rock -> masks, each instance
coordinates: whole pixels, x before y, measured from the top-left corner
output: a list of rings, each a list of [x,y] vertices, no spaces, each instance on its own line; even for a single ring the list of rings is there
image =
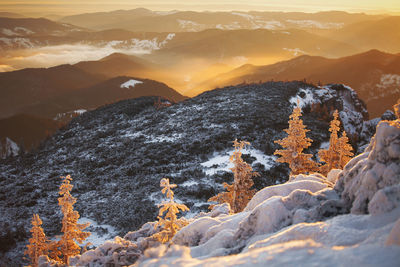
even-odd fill
[[[392,110],[388,110],[383,113],[385,114],[382,114],[381,119],[382,120],[396,120],[396,116]]]

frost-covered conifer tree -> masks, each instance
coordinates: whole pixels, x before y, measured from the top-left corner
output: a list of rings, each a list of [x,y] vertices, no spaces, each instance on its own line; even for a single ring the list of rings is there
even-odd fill
[[[158,219],[159,220],[155,226],[156,228],[160,226],[162,229],[161,231],[153,235],[154,238],[160,242],[163,243],[169,242],[179,229],[183,227],[188,224],[185,218],[177,218],[177,214],[181,211],[190,211],[186,205],[177,203],[174,200],[174,194],[171,188],[174,188],[178,185],[174,184],[170,184],[168,178],[164,178],[160,180],[160,185],[163,189],[160,191],[168,197],[168,201],[160,203],[159,207],[160,207]]]
[[[38,266],[38,260],[39,256],[48,254],[48,248],[49,240],[47,239],[45,234],[41,226],[42,222],[38,214],[34,214],[32,218],[32,227],[30,231],[32,234],[32,238],[29,239],[29,244],[27,245],[27,249],[24,253],[24,254],[29,256],[31,260],[31,265],[34,267]]]
[[[293,110],[293,112],[290,116],[289,124],[289,128],[284,130],[288,135],[286,138],[279,140],[273,141],[285,148],[281,150],[276,150],[273,154],[282,156],[276,160],[279,162],[289,164],[291,171],[291,175],[295,175],[315,171],[317,168],[317,163],[312,160],[312,154],[306,154],[302,151],[307,148],[311,145],[312,141],[311,139],[306,137],[306,134],[308,131],[300,118],[301,114],[301,108],[297,106]]]
[[[210,198],[208,201],[215,201],[219,203],[229,203],[232,209],[236,213],[242,211],[253,196],[256,190],[251,189],[254,183],[252,177],[260,175],[256,172],[254,172],[251,166],[242,159],[242,150],[246,145],[250,145],[250,142],[242,141],[238,142],[236,138],[236,140],[232,142],[235,149],[232,155],[231,154],[230,161],[235,165],[231,169],[234,174],[234,181],[232,185],[230,185],[224,182],[223,185],[225,189],[226,187],[227,192],[222,192],[215,196]],[[211,205],[210,208],[211,208],[215,205]]]
[[[351,146],[348,142],[348,138],[345,131],[343,132],[342,137],[338,138],[338,133],[340,130],[340,122],[338,119],[338,111],[336,110],[333,114],[333,120],[331,121],[329,131],[331,132],[330,139],[329,147],[327,150],[321,149],[318,153],[321,162],[325,162],[325,164],[320,167],[320,172],[326,176],[331,169],[342,169],[351,158],[353,155]]]
[[[68,176],[60,178],[64,179],[59,192],[62,197],[58,198],[59,205],[63,214],[62,225],[62,230],[63,234],[59,241],[52,242],[52,255],[54,260],[58,260],[58,256],[63,255],[63,263],[67,265],[69,264],[69,258],[76,255],[80,254],[81,247],[76,243],[76,241],[81,245],[90,234],[90,232],[83,232],[84,229],[89,226],[89,223],[83,224],[79,224],[78,221],[79,217],[80,217],[78,212],[73,210],[73,206],[76,202],[76,198],[72,197],[70,192],[74,186],[70,183],[72,179],[69,174]]]
[[[338,141],[339,151],[339,165],[342,170],[344,167],[350,160],[354,155],[352,146],[349,144],[349,140],[345,131],[343,131],[342,135],[339,139]]]

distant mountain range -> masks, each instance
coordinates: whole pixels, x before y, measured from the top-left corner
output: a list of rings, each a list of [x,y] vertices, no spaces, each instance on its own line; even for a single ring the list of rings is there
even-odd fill
[[[12,40],[12,38],[25,37],[30,37],[37,38],[41,36],[51,36],[55,37],[59,36],[63,36],[75,31],[80,31],[84,28],[77,27],[69,24],[63,23],[59,23],[43,18],[28,18],[12,17],[14,18],[6,17],[0,17],[0,37],[7,39],[2,39],[3,43],[7,40]]]
[[[331,59],[320,57],[304,55],[290,60],[264,66],[244,65],[230,72],[219,75],[197,86],[197,89],[185,93],[190,96],[203,92],[205,87],[211,89],[218,87],[243,83],[248,83],[273,80],[301,80],[305,79],[316,84],[339,83],[348,85],[356,90],[359,96],[366,104],[371,117],[378,117],[382,115],[384,111],[391,108],[400,97],[400,54],[392,54],[381,52],[377,50],[372,50],[367,52],[337,59]]]
[[[15,18],[26,18],[26,16],[16,13],[10,12],[0,12],[0,17]]]
[[[400,16],[393,16],[377,20],[371,20],[363,21],[345,26],[343,28],[330,31],[326,31],[323,35],[331,39],[343,42],[349,44],[362,50],[378,49],[386,52],[395,53],[400,53],[400,31],[395,29],[400,29]]]
[[[306,54],[332,57],[348,55],[374,48],[393,53],[398,53],[400,42],[400,33],[390,30],[400,26],[400,16],[389,17],[342,13],[317,13],[313,14],[299,13],[289,13],[285,15],[280,13],[266,13],[273,18],[283,16],[286,24],[276,21],[277,27],[255,26],[249,22],[250,18],[263,16],[261,15],[242,13],[212,13],[180,12],[168,15],[156,15],[150,11],[134,10],[138,21],[150,28],[142,29],[126,22],[123,15],[115,17],[119,13],[130,15],[130,11],[119,11],[115,13],[99,13],[83,15],[77,15],[76,18],[101,17],[101,21],[118,20],[122,24],[111,27],[88,29],[86,23],[70,24],[82,20],[66,19],[61,23],[42,18],[37,19],[27,18],[0,18],[0,49],[7,50],[65,44],[86,44],[117,49],[129,49],[134,53],[150,53],[154,51],[161,52],[165,50],[180,56],[190,55],[220,58],[231,56],[267,55],[272,53],[291,55]],[[197,30],[193,33],[187,27],[182,28],[160,29],[156,27],[167,27],[169,24],[155,18],[167,19],[171,16],[187,16],[193,19],[204,17],[209,22],[222,19],[226,16],[246,21],[255,27],[247,27],[240,24],[236,27],[226,28],[215,25]],[[150,21],[142,21],[143,15],[138,15],[144,12]],[[209,46],[210,54],[204,54],[204,50]],[[335,22],[328,22],[330,15]],[[126,19],[136,17],[127,15]],[[265,47],[260,47],[259,43],[263,43]],[[222,46],[229,42],[230,46]],[[122,26],[130,25],[129,29]],[[175,21],[183,21],[175,18]],[[151,29],[151,25],[157,25]],[[253,46],[248,44],[254,42]],[[252,48],[252,53],[248,52]]]
[[[149,32],[176,32],[199,31],[207,29],[222,29],[226,30],[243,29],[263,29],[278,30],[294,28],[299,29],[334,29],[341,28],[349,24],[367,20],[371,20],[383,18],[385,16],[379,15],[353,14],[335,11],[331,12],[306,13],[298,12],[243,12],[239,11],[225,12],[210,12],[176,11],[162,12],[152,11],[148,9],[138,8],[139,9],[82,14],[64,17],[59,22],[68,23],[95,30],[99,30],[119,28],[132,31]]]

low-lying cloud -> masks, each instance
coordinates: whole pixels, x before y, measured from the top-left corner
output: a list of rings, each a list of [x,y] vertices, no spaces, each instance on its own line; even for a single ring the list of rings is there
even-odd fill
[[[100,47],[88,45],[76,44],[78,45],[65,45],[51,46],[21,51],[17,52],[18,51],[13,52],[2,59],[2,65],[0,65],[0,71],[7,71],[11,69],[20,69],[30,67],[50,67],[63,64],[74,64],[83,61],[87,61],[98,60],[111,54],[118,52],[126,54],[144,54],[149,52],[142,49],[129,49],[115,48],[110,45]]]
[[[116,52],[131,55],[138,55],[149,54],[164,47],[168,42],[174,38],[174,34],[169,34],[164,40],[160,41],[155,38],[151,40],[146,40],[132,39],[125,41],[117,41],[105,42],[100,45],[78,44],[69,44],[43,47],[11,51],[5,56],[1,58],[0,69],[2,72],[16,69],[20,69],[30,67],[50,67],[62,64],[74,64],[83,61],[91,61],[100,59]]]

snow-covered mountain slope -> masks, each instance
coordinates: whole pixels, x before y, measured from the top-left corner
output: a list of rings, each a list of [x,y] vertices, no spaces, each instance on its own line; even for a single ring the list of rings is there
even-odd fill
[[[377,132],[366,151],[349,162],[342,171],[334,170],[328,175],[329,179],[319,174],[293,176],[290,182],[265,188],[256,193],[243,212],[231,214],[228,204],[217,205],[211,212],[197,215],[190,223],[176,234],[173,239],[173,247],[155,245],[148,236],[154,233],[153,223],[146,224],[138,231],[129,233],[123,238],[116,237],[114,241],[108,241],[94,250],[89,251],[71,261],[78,266],[103,266],[109,264],[130,265],[138,260],[134,266],[313,266],[397,266],[400,259],[400,234],[400,120],[381,122],[377,128]]]
[[[345,129],[358,129],[366,110],[353,91],[340,85],[322,89],[300,82],[271,82],[262,84],[240,86],[214,90],[165,108],[157,110],[153,105],[157,98],[147,97],[123,101],[87,112],[76,118],[45,143],[36,151],[13,160],[2,160],[0,167],[0,224],[12,240],[26,241],[29,221],[33,212],[40,213],[46,231],[51,237],[60,230],[60,217],[57,204],[57,193],[61,175],[71,174],[74,187],[72,194],[78,198],[76,207],[81,215],[98,223],[113,226],[118,234],[122,235],[156,218],[156,204],[160,201],[159,180],[164,177],[170,178],[172,182],[180,185],[175,192],[177,200],[185,203],[191,210],[191,214],[208,208],[207,199],[222,190],[222,181],[231,182],[233,175],[227,168],[227,157],[232,151],[232,141],[236,139],[249,141],[252,145],[243,156],[262,177],[255,179],[255,187],[258,191],[266,186],[287,181],[288,167],[274,161],[273,152],[280,147],[272,141],[284,138],[293,105],[290,101],[295,97],[304,102],[310,93],[316,102],[325,105],[330,110],[346,108],[350,117],[345,122]],[[303,107],[305,124],[310,131],[308,136],[314,140],[310,153],[315,153],[322,143],[329,139],[329,113],[312,108],[307,101]],[[137,84],[127,91],[138,90],[141,85]],[[11,222],[24,228],[14,228]]]

